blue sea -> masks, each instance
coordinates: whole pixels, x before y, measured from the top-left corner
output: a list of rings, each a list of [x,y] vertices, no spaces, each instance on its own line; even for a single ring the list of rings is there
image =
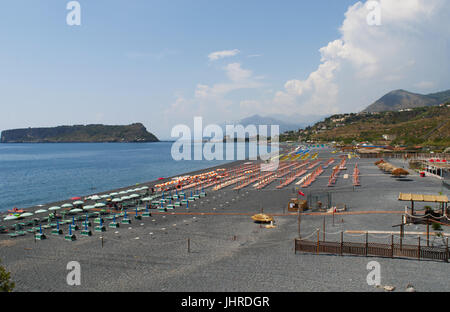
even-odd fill
[[[0,212],[15,207],[24,208],[66,199],[73,197],[94,194],[158,179],[160,177],[167,177],[224,164],[231,160],[188,160],[174,161],[171,155],[172,142],[160,142],[156,143],[85,143],[29,144],[0,144]],[[238,144],[245,144],[246,155],[248,155],[248,143],[235,143],[235,151]]]

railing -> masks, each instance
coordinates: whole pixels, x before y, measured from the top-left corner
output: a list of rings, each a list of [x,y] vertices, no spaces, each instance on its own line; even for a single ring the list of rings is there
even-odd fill
[[[387,257],[391,258],[398,257],[404,258],[425,259],[448,262],[450,256],[448,246],[448,238],[447,241],[447,245],[443,247],[438,247],[420,246],[420,238],[417,245],[393,243],[393,239],[391,244],[360,242],[344,242],[343,240],[340,242],[322,241],[318,239],[317,241],[305,240],[296,238],[295,241],[295,252],[323,253],[341,255],[348,254],[352,255],[369,256]]]

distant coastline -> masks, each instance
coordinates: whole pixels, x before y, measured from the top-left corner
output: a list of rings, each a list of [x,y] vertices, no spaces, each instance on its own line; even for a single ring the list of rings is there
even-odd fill
[[[1,131],[1,136],[0,143],[137,143],[160,142],[158,138],[153,134],[147,131],[145,127],[140,123],[136,123],[129,125],[105,125],[99,124],[66,126],[62,126],[43,128],[28,128],[7,130]]]

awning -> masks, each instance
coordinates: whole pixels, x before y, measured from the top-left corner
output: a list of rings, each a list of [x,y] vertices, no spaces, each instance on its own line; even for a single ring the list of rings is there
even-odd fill
[[[399,196],[398,200],[403,201],[407,201],[426,202],[445,203],[449,203],[448,197],[445,195],[432,195],[418,194],[404,193],[400,193]]]

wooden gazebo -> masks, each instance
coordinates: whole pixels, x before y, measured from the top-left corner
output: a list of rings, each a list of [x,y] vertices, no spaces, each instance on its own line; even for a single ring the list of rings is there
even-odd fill
[[[447,196],[445,195],[432,195],[418,194],[404,193],[400,193],[399,196],[398,200],[401,201],[410,201],[411,203],[411,214],[414,215],[414,203],[417,202],[421,202],[440,203],[441,208],[442,212],[442,215],[446,215],[447,208],[448,204],[449,201]]]

